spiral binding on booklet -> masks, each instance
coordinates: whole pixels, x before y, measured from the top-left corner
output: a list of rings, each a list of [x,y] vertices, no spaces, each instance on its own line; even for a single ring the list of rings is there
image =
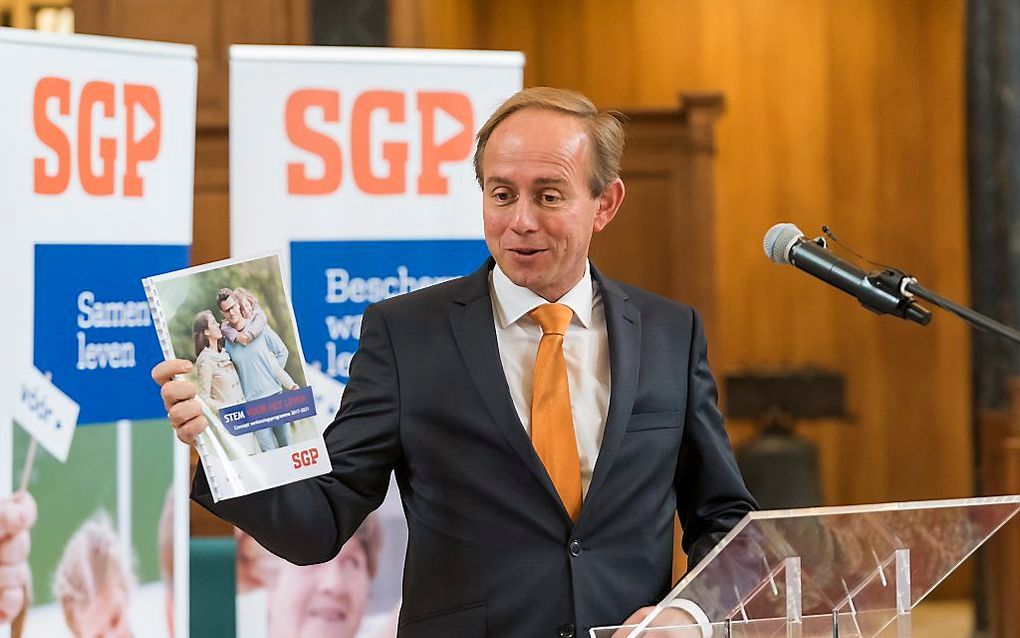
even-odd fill
[[[142,280],[143,287],[150,309],[151,318],[156,331],[161,350],[165,360],[175,359],[175,355],[166,319],[151,279],[147,278]],[[211,462],[212,451],[210,451],[210,435],[204,431],[196,439],[195,446],[204,469],[211,493],[216,501],[221,500],[221,490],[219,478],[215,469],[216,465]],[[202,413],[208,419],[217,418],[199,397],[195,397],[202,405]]]

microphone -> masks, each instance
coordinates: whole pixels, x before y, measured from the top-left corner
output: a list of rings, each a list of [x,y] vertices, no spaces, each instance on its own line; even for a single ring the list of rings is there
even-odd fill
[[[823,237],[808,240],[797,226],[791,223],[780,223],[769,229],[765,235],[763,244],[766,255],[775,263],[792,265],[853,296],[866,308],[877,314],[890,314],[926,326],[931,320],[931,312],[915,303],[907,287],[917,283],[916,279],[892,268],[867,273],[830,252]]]

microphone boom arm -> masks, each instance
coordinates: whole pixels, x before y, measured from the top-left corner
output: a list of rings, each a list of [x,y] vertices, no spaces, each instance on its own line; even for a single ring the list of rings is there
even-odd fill
[[[972,309],[948,300],[920,285],[916,278],[895,268],[884,267],[880,270],[865,272],[852,263],[839,258],[828,251],[824,237],[808,240],[796,225],[786,222],[772,226],[764,236],[763,248],[767,257],[775,263],[792,265],[855,297],[862,306],[878,314],[890,314],[923,325],[929,325],[933,314],[915,302],[915,297],[921,298],[959,317],[974,327],[1004,338],[1016,344],[1020,344],[1020,331],[990,318]]]
[[[931,303],[936,306],[956,315],[974,327],[997,335],[1020,345],[1020,331],[992,319],[967,307],[955,303],[923,287],[914,278],[907,278],[903,285],[903,290],[909,294],[914,295]]]

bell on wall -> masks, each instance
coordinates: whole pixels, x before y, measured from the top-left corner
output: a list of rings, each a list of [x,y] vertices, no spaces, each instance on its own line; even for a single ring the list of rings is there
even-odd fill
[[[726,413],[729,418],[754,420],[758,430],[755,437],[737,450],[737,461],[749,489],[763,509],[782,509],[822,505],[821,487],[817,449],[813,443],[797,435],[794,427],[798,421],[829,418],[846,418],[843,376],[834,373],[809,369],[771,372],[751,371],[728,375],[725,380]]]

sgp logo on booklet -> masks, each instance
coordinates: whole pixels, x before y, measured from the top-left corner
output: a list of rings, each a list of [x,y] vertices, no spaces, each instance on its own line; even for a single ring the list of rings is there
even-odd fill
[[[319,451],[315,447],[291,454],[294,469],[315,465],[319,457]]]

